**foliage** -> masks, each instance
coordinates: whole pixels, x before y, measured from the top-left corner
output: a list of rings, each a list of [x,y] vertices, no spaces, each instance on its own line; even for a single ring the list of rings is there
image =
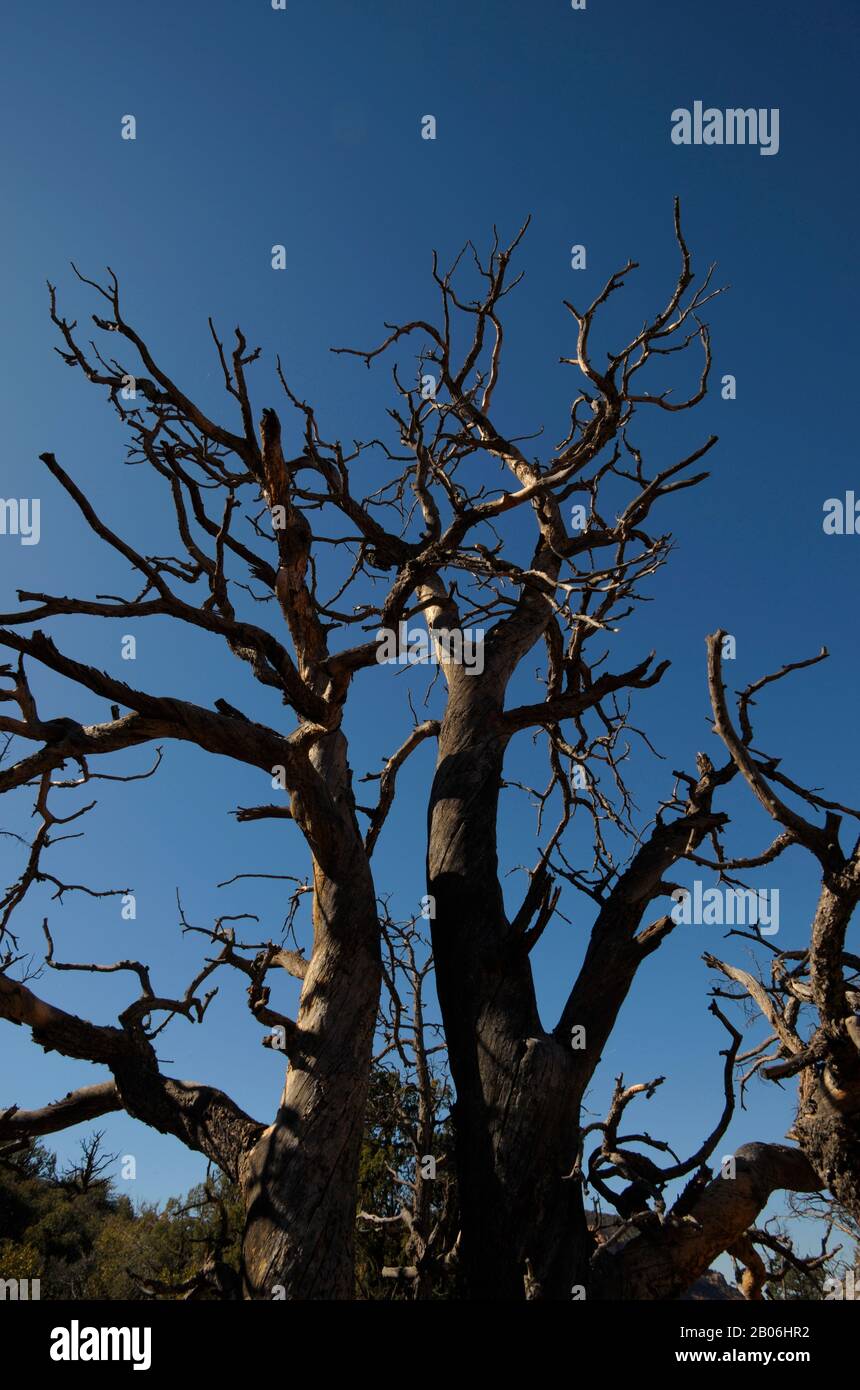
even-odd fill
[[[183,1197],[172,1197],[163,1205],[131,1202],[103,1172],[111,1157],[101,1153],[99,1134],[82,1142],[82,1161],[61,1173],[55,1156],[38,1141],[15,1153],[0,1153],[0,1279],[41,1279],[41,1299],[141,1300],[153,1296],[182,1298],[180,1286],[194,1278],[212,1251],[238,1276],[240,1268],[242,1205],[237,1187],[223,1174],[214,1174]],[[414,1180],[416,1160],[404,1126],[418,1107],[416,1086],[402,1081],[398,1072],[377,1066],[373,1072],[360,1167],[359,1209],[394,1218],[401,1209],[406,1184]],[[411,1298],[412,1294],[401,1282],[382,1279],[382,1267],[403,1264],[409,1235],[400,1223],[370,1227],[358,1222],[357,1297],[372,1300]],[[430,1208],[436,1217],[453,1168],[451,1127],[447,1119],[436,1131],[435,1154],[440,1170],[439,1195]],[[81,1180],[93,1160],[103,1166],[98,1177]],[[440,1094],[440,1109],[447,1109],[451,1097]],[[194,1297],[216,1297],[216,1292],[203,1290]]]

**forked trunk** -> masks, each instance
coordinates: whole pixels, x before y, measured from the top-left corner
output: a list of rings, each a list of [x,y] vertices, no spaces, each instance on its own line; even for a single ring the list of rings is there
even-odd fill
[[[533,1290],[544,1297],[569,1297],[577,1260],[583,1258],[585,1233],[578,1184],[563,1181],[572,1165],[576,1145],[578,1108],[571,1052],[541,1027],[527,951],[506,918],[498,877],[495,824],[505,742],[492,732],[493,710],[484,707],[476,687],[464,700],[453,700],[441,732],[438,764],[431,797],[428,858],[428,890],[434,899],[433,945],[438,990],[456,1093],[456,1150],[462,1226],[462,1262],[469,1298],[485,1300],[522,1300],[526,1295],[526,1264]]]

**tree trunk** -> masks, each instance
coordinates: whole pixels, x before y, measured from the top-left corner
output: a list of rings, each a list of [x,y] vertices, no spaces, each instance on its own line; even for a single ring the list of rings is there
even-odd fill
[[[820,1075],[814,1070],[806,1070],[800,1078],[798,1111],[792,1133],[823,1182],[837,1200],[855,1219],[860,1220],[860,1059],[849,1040],[841,1049],[844,1061],[837,1078],[832,1065],[823,1066]]]
[[[314,758],[332,793],[338,817],[336,854],[314,864],[313,952],[301,995],[297,1045],[290,1048],[290,1064],[278,1114],[250,1155],[241,1181],[247,1206],[243,1253],[245,1297],[255,1299],[351,1299],[354,1295],[354,1237],[358,1167],[381,977],[379,938],[374,887],[356,819],[343,737],[339,732],[326,738]]]
[[[465,1275],[472,1298],[523,1298],[526,1272],[530,1298],[570,1299],[572,1285],[585,1283],[591,1250],[578,1181],[569,1177],[577,1158],[581,1100],[641,961],[657,947],[669,928],[661,923],[637,935],[644,910],[657,891],[665,870],[721,820],[710,811],[710,790],[703,789],[683,817],[657,824],[605,901],[595,923],[585,961],[557,1026],[547,1033],[540,1021],[523,925],[507,922],[498,875],[496,825],[506,734],[500,722],[502,681],[484,678],[479,684],[464,677],[453,683],[439,739],[439,758],[431,797],[428,872],[429,893],[435,898],[434,949],[438,987],[457,1098],[455,1112]],[[571,1024],[584,1027],[588,1049],[572,1048]]]
[[[741,1146],[735,1153],[736,1170],[732,1180],[719,1174],[709,1182],[685,1216],[669,1214],[662,1223],[651,1213],[639,1230],[627,1228],[600,1246],[594,1257],[586,1290],[588,1299],[609,1301],[644,1300],[673,1300],[679,1298],[720,1253],[732,1247],[756,1221],[773,1193],[781,1189],[812,1193],[820,1189],[820,1180],[802,1151],[785,1145],[753,1143]]]
[[[453,690],[440,735],[438,763],[431,796],[427,889],[435,900],[433,943],[438,989],[455,1089],[456,1152],[462,1226],[462,1263],[469,1296],[474,1299],[523,1300],[527,1260],[538,1293],[564,1289],[568,1298],[577,1251],[576,1229],[585,1238],[579,1185],[562,1181],[572,1166],[577,1139],[578,1101],[571,1052],[541,1027],[528,955],[506,917],[498,878],[496,818],[505,742],[493,728],[496,708],[477,687],[463,691],[464,680]]]

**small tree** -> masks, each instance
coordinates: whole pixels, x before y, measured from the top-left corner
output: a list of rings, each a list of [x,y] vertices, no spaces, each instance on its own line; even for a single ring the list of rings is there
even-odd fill
[[[380,1020],[381,1047],[375,1058],[368,1108],[368,1128],[360,1189],[359,1230],[375,1265],[374,1274],[415,1300],[451,1295],[455,1281],[459,1224],[453,1168],[453,1138],[450,1113],[452,1099],[440,1026],[428,1018],[427,985],[432,973],[432,958],[416,920],[397,923],[386,914],[382,921],[385,988]]]

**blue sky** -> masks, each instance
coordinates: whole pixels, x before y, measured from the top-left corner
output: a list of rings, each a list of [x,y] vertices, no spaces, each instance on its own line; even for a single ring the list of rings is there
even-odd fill
[[[708,483],[667,503],[659,524],[674,531],[678,548],[613,650],[614,667],[655,648],[673,664],[660,686],[639,696],[635,714],[666,761],[636,755],[635,784],[643,821],[669,789],[672,770],[709,748],[703,637],[720,625],[737,636],[737,685],[827,644],[831,660],[760,701],[760,741],[799,779],[851,803],[859,769],[850,697],[860,678],[854,599],[860,537],[823,535],[822,503],[858,485],[854,423],[857,293],[850,241],[857,222],[855,84],[860,13],[852,3],[591,1],[577,13],[565,1],[439,0],[433,6],[292,1],[279,13],[266,0],[121,7],[11,3],[4,12],[1,99],[5,199],[0,266],[4,309],[2,495],[41,498],[42,540],[30,548],[0,536],[0,608],[14,608],[16,588],[85,595],[126,585],[125,568],[98,546],[37,460],[51,449],[120,531],[152,553],[171,532],[162,495],[140,471],[122,469],[123,435],[101,395],[54,355],[44,280],[57,283],[62,312],[81,321],[100,307],[71,274],[70,259],[91,276],[110,264],[120,276],[125,312],[187,392],[229,418],[205,320],[211,314],[224,337],[238,321],[264,356],[252,375],[254,406],[278,405],[291,443],[299,437],[276,388],[272,357],[279,350],[294,390],[317,405],[329,434],[347,439],[379,433],[391,398],[388,374],[328,353],[331,344],[374,345],[386,321],[433,312],[430,250],[449,260],[468,236],[486,246],[495,222],[507,238],[533,214],[518,260],[526,279],[507,303],[507,367],[497,398],[504,425],[521,434],[545,425],[548,442],[564,435],[572,376],[557,360],[573,346],[563,298],[585,303],[628,256],[641,264],[608,316],[611,329],[636,331],[675,281],[671,197],[681,195],[687,237],[700,271],[713,259],[731,290],[711,307],[716,376],[735,374],[738,398],[647,423],[649,458],[670,462],[713,431],[720,435]],[[157,778],[133,788],[102,786],[83,841],[56,851],[56,869],[101,886],[135,886],[138,920],[74,895],[50,909],[60,958],[112,960],[131,953],[151,962],[162,989],[183,987],[200,958],[199,945],[177,933],[176,887],[191,921],[206,923],[216,911],[258,910],[264,933],[277,932],[284,898],[277,885],[214,887],[235,872],[306,873],[305,846],[292,828],[234,825],[229,809],[264,797],[255,773],[172,747]],[[589,1100],[603,1111],[614,1075],[669,1078],[647,1109],[647,1128],[688,1152],[711,1127],[719,1105],[722,1032],[707,1012],[706,948],[742,961],[742,942],[722,943],[718,928],[684,927],[643,968]],[[160,1049],[171,1073],[218,1083],[262,1120],[271,1115],[280,1089],[277,1058],[262,1050],[237,978],[225,980],[204,1028],[174,1021]],[[277,714],[220,648],[155,620],[140,627],[132,682],[210,703],[219,694],[264,718]],[[377,885],[402,915],[415,911],[423,885],[425,806],[433,749],[415,755],[375,859]],[[780,108],[780,153],[763,158],[755,148],[677,147],[669,139],[672,109],[704,105]],[[111,1149],[137,1157],[134,1196],[160,1200],[200,1177],[202,1159],[121,1115],[103,1122]],[[402,685],[365,676],[349,721],[356,775],[375,769],[409,725]],[[97,1070],[34,1050],[20,1030],[4,1028],[4,1096],[31,1107],[97,1077]],[[554,1023],[580,956],[590,913],[571,899],[535,955],[544,1021]],[[760,881],[782,893],[781,942],[803,943],[816,890],[811,865],[796,853]],[[129,998],[123,977],[47,976],[46,996],[108,1022]],[[792,1092],[755,1085],[725,1144],[780,1137],[790,1121]],[[119,626],[73,620],[52,629],[60,645],[123,677]],[[505,868],[534,861],[533,826],[513,797],[504,802],[501,832]],[[103,719],[108,711],[44,678],[43,714]],[[731,843],[751,853],[768,843],[770,825],[741,797]],[[35,895],[17,921],[35,945],[44,902]],[[510,776],[527,773],[532,752],[526,738],[511,750]],[[0,827],[21,830],[27,799],[16,793]],[[571,244],[586,244],[588,269],[570,269]],[[119,138],[123,115],[136,116],[137,140]],[[272,245],[286,246],[286,271],[271,270]],[[436,141],[419,138],[426,113],[437,117]],[[79,1130],[52,1140],[63,1154],[75,1150]],[[123,756],[122,771],[147,767],[143,751]],[[4,840],[5,881],[18,872],[13,850]]]

